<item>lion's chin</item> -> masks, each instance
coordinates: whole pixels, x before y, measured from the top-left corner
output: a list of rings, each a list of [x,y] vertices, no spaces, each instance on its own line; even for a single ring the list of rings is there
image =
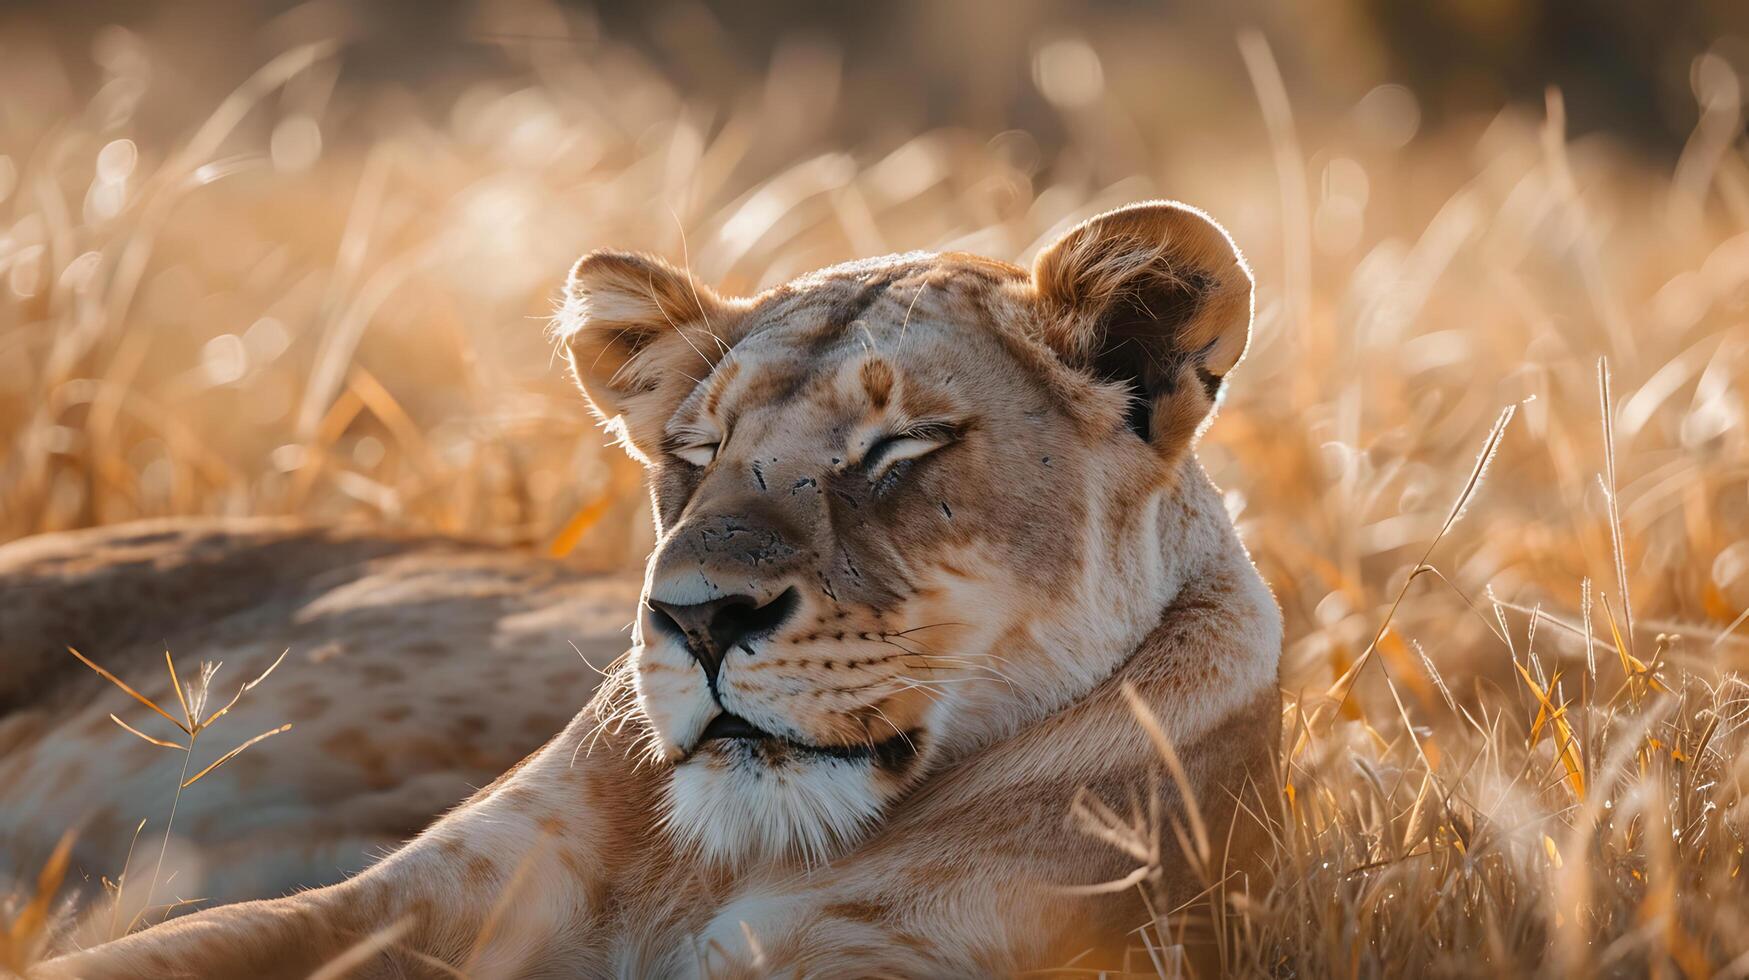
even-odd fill
[[[737,866],[754,861],[790,859],[819,864],[857,843],[877,821],[888,799],[882,787],[891,783],[871,757],[844,758],[815,752],[783,751],[763,740],[734,738],[707,742],[671,771],[666,826],[678,844],[711,861]]]

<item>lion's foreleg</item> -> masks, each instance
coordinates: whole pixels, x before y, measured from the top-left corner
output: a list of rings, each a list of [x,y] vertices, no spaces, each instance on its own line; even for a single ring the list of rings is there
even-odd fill
[[[624,801],[592,802],[590,786],[607,782],[597,770],[625,764],[624,756],[610,750],[573,756],[579,736],[591,724],[585,712],[566,732],[392,855],[350,881],[281,898],[221,907],[181,918],[45,965],[44,977],[200,976],[303,977],[340,958],[357,962],[346,975],[509,974],[581,930],[610,886],[604,852],[612,850]]]

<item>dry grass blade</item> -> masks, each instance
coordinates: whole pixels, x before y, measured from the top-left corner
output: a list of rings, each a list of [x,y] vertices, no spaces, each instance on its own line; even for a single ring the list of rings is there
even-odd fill
[[[289,653],[288,647],[260,674],[252,680],[242,685],[230,701],[209,715],[205,720],[200,722],[199,727],[203,729],[210,726],[219,719],[225,715],[239,702],[242,695],[252,689],[263,681],[275,671]]]
[[[1461,517],[1481,484],[1518,407],[1510,404],[1499,414],[1469,475],[1438,530],[1423,553],[1421,559],[1406,578],[1363,653],[1326,692],[1326,697],[1335,701],[1338,710],[1344,705],[1360,672],[1372,658],[1408,592],[1408,588],[1423,569],[1431,569],[1428,560],[1440,542]]]
[[[121,863],[121,871],[116,880],[110,899],[110,912],[107,931],[104,935],[106,939],[120,938],[120,934],[117,930],[119,915],[122,905],[134,853],[138,839],[146,823],[146,818],[141,818],[130,838],[129,846]]]
[[[1207,867],[1211,853],[1209,836],[1194,788],[1168,735],[1151,708],[1141,697],[1132,685],[1125,681],[1122,690],[1133,715],[1146,733],[1171,776],[1178,791],[1183,811],[1188,822],[1194,850],[1189,851],[1186,856],[1198,861],[1200,867]]]
[[[1587,676],[1594,681],[1596,676],[1596,664],[1595,639],[1592,626],[1592,614],[1593,598],[1591,578],[1582,578],[1581,591],[1581,630],[1583,635]]]
[[[375,374],[356,364],[348,376],[347,383],[365,405],[389,430],[397,441],[401,449],[411,455],[418,463],[429,467],[432,463],[429,446],[418,426],[407,411]]]
[[[281,652],[268,667],[253,679],[245,684],[241,690],[245,691],[250,690],[262,683],[279,667],[289,653],[289,646]]]
[[[1630,643],[1624,640],[1622,632],[1618,626],[1607,595],[1600,595],[1599,598],[1604,610],[1607,623],[1610,629],[1612,640],[1622,665],[1624,675],[1631,685],[1643,680],[1647,686],[1660,691],[1669,690],[1658,679],[1650,666],[1641,660],[1630,651]]]
[[[1727,626],[1716,634],[1711,643],[1714,648],[1721,646],[1733,635],[1740,626],[1749,621],[1749,607],[1745,607],[1737,616],[1733,618]]]
[[[117,725],[142,740],[151,744],[172,749],[185,750],[186,746],[147,735],[127,723],[111,712],[108,717]]]
[[[1312,325],[1309,317],[1311,286],[1311,209],[1308,197],[1304,158],[1295,132],[1291,102],[1277,62],[1266,37],[1257,30],[1244,30],[1237,37],[1239,48],[1268,129],[1283,214],[1285,292],[1291,305],[1288,314],[1291,324],[1309,335]],[[1304,341],[1308,354],[1317,345]]]
[[[198,730],[198,720],[191,709],[176,671],[170,651],[166,649],[165,654],[165,660],[171,683],[172,688],[176,695],[183,712],[186,722],[184,729],[192,734]]]
[[[337,41],[323,40],[294,47],[275,57],[256,71],[227,97],[187,142],[174,166],[170,168],[173,173],[190,173],[208,162],[258,101],[332,53],[337,48]]]
[[[1083,787],[1077,791],[1071,803],[1070,816],[1082,831],[1125,852],[1133,859],[1145,865],[1158,861],[1157,848],[1145,828],[1138,828],[1134,822],[1125,820],[1103,801]]]
[[[1404,835],[1400,846],[1401,852],[1410,852],[1434,832],[1437,825],[1434,816],[1434,809],[1428,806],[1429,801],[1437,799],[1430,791],[1433,787],[1432,771],[1430,771],[1424,774],[1421,785],[1406,821]]]
[[[307,980],[340,980],[369,963],[384,951],[389,949],[412,929],[414,922],[413,917],[403,917],[371,933],[310,974]]]
[[[1531,743],[1535,742],[1545,721],[1549,724],[1556,749],[1556,753],[1566,771],[1567,779],[1576,801],[1583,802],[1585,798],[1585,772],[1577,740],[1567,719],[1567,705],[1555,705],[1545,690],[1522,665],[1514,663],[1518,673],[1539,704],[1539,711],[1528,738]],[[1555,683],[1552,679],[1549,685],[1551,690]]]
[[[68,651],[88,667],[116,687],[173,724],[186,733],[192,734],[192,729],[166,711],[151,700],[138,692],[115,675],[98,665],[73,648],[69,646]]]
[[[275,735],[288,731],[293,727],[289,722],[276,728],[265,731],[251,738],[232,749],[193,776],[185,779],[179,784],[182,789],[188,787],[255,744]]]
[[[763,944],[750,924],[744,920],[739,923],[743,939],[751,954],[749,966],[752,971],[757,974],[765,974],[770,972],[769,962]]]
[[[1500,412],[1491,428],[1463,486],[1453,503],[1420,564],[1425,565],[1435,545],[1447,534],[1463,515],[1483,481],[1490,466],[1497,454],[1507,429],[1517,412],[1518,405],[1508,405]]]
[[[602,494],[580,507],[553,539],[548,548],[548,553],[551,557],[560,558],[570,554],[577,546],[587,532],[598,524],[615,502],[613,494]]]
[[[1624,535],[1619,511],[1615,445],[1614,408],[1610,371],[1607,358],[1600,358],[1596,367],[1603,441],[1605,470],[1604,476],[1609,512],[1609,526],[1613,563],[1617,581],[1617,589],[1622,600],[1628,643],[1627,652],[1633,652],[1634,633]]]
[[[29,900],[8,925],[3,937],[4,945],[0,949],[0,965],[21,974],[37,960],[46,944],[53,900],[67,871],[76,834],[69,828],[62,835],[37,876],[34,892]]]
[[[1139,866],[1122,877],[1108,881],[1085,885],[1072,885],[1058,886],[1057,890],[1067,896],[1078,896],[1083,897],[1118,893],[1134,888],[1146,882],[1154,872],[1153,868],[1146,866]]]
[[[486,956],[502,925],[516,895],[524,885],[537,857],[537,852],[544,850],[549,842],[543,835],[526,851],[509,877],[501,888],[475,936],[466,961],[460,971],[465,977],[478,974],[480,963]]]

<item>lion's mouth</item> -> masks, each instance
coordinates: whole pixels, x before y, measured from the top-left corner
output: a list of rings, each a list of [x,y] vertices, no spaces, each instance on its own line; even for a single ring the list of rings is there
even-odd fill
[[[711,720],[701,734],[698,743],[699,748],[712,741],[745,740],[773,750],[786,750],[846,760],[868,760],[883,768],[890,769],[898,768],[909,762],[917,753],[918,732],[900,732],[885,740],[836,745],[811,743],[771,733],[732,713],[724,711]]]
[[[719,714],[709,722],[700,737],[700,744],[717,739],[764,739],[777,738],[772,734],[759,728],[740,716],[725,711]]]

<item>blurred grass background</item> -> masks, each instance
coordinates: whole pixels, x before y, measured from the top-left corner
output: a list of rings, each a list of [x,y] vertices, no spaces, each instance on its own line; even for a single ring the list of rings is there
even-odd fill
[[[777,3],[746,11],[687,2],[602,8],[534,3],[193,3],[11,6],[0,30],[0,538],[155,515],[206,512],[360,516],[555,549],[608,568],[637,563],[649,542],[635,473],[586,428],[586,413],[555,367],[541,330],[569,261],[593,246],[657,250],[734,289],[753,290],[831,261],[894,250],[955,247],[1021,260],[1069,222],[1119,202],[1165,195],[1202,205],[1227,223],[1257,271],[1259,316],[1252,354],[1203,453],[1283,601],[1304,664],[1364,642],[1379,593],[1427,541],[1497,409],[1526,399],[1524,430],[1508,440],[1481,518],[1445,559],[1455,578],[1513,595],[1540,587],[1571,601],[1578,579],[1606,567],[1593,361],[1609,356],[1622,394],[1622,507],[1646,613],[1724,623],[1749,603],[1742,332],[1749,196],[1737,63],[1749,57],[1749,20],[1735,3],[1671,8],[1520,3],[1296,6],[966,2],[870,7]],[[1544,85],[1561,83],[1563,119],[1549,120]]]
[[[1258,318],[1252,350],[1201,453],[1287,616],[1287,691],[1322,692],[1372,649],[1398,687],[1371,671],[1341,707],[1384,765],[1406,747],[1404,719],[1485,747],[1504,727],[1554,776],[1529,788],[1560,793],[1561,765],[1513,665],[1528,666],[1559,707],[1553,672],[1587,669],[1580,597],[1588,579],[1621,620],[1622,647],[1708,689],[1675,711],[1692,737],[1713,718],[1707,840],[1679,894],[1703,963],[1730,964],[1749,944],[1717,897],[1736,894],[1749,812],[1738,807],[1746,701],[1722,677],[1743,665],[1749,592],[1749,192],[1741,77],[1749,62],[1749,9],[1738,3],[1461,2],[1195,5],[1141,2],[709,5],[687,0],[625,6],[504,2],[11,4],[0,16],[0,538],[168,514],[296,514],[322,520],[354,517],[487,537],[604,568],[635,568],[651,539],[637,472],[596,436],[542,334],[568,263],[593,246],[651,249],[732,290],[752,290],[843,258],[917,248],[959,248],[1022,261],[1071,222],[1126,201],[1165,195],[1202,206],[1226,223],[1258,274]],[[1400,859],[1439,758],[1437,745],[1367,801],[1354,771],[1308,760],[1298,787],[1323,786],[1332,810],[1305,823],[1304,857],[1332,840]],[[1429,559],[1450,585],[1423,576],[1380,637],[1379,624],[1444,521],[1497,415],[1519,407],[1469,513]],[[1598,359],[1610,366],[1619,550],[1612,532]],[[1680,962],[1674,932],[1653,930],[1604,963]],[[1556,874],[1560,862],[1533,837],[1508,880]],[[1646,917],[1644,873],[1618,883],[1628,923]],[[1477,814],[1527,790],[1475,787]]]

